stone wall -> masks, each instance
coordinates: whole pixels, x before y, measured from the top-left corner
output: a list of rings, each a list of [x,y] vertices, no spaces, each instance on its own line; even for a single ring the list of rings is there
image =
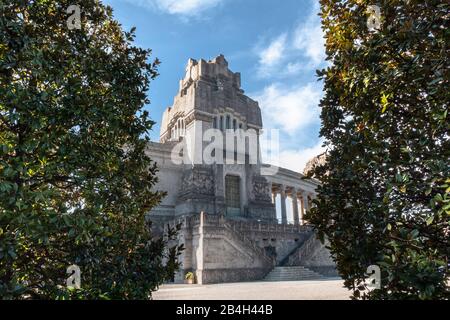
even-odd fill
[[[177,277],[178,281],[182,280],[182,275],[192,270],[196,276],[197,283],[202,284],[247,281],[262,279],[274,266],[274,261],[265,254],[264,250],[256,246],[252,241],[236,231],[220,216],[201,214],[203,215],[185,218],[185,227],[182,232],[183,233],[182,240],[185,245],[186,249],[181,258],[183,262],[182,270]]]
[[[307,241],[292,254],[286,264],[289,266],[304,266],[321,274],[325,276],[338,276],[335,264],[331,256],[330,251],[326,247],[328,243],[322,244],[321,241],[317,238],[314,232]]]
[[[230,220],[221,216],[204,214],[183,217],[181,221],[184,225],[179,241],[185,245],[186,249],[180,258],[182,262],[182,269],[176,277],[177,282],[183,281],[184,274],[191,271],[196,274],[197,281],[202,284],[261,280],[276,265],[283,263],[291,255],[297,254],[300,247],[311,242],[312,228],[308,226],[283,225],[263,223]],[[309,266],[315,270],[323,268],[327,273],[330,265],[325,252],[325,256],[321,256],[321,251],[314,250],[307,251],[311,259]],[[275,256],[271,252],[268,248],[275,250]],[[318,244],[314,242],[314,247]]]
[[[308,226],[274,224],[259,222],[233,221],[232,220],[228,223],[234,228],[252,240],[255,244],[261,248],[273,247],[275,251],[276,262],[279,264],[290,254],[304,243],[310,236],[312,232],[312,228]]]
[[[156,164],[159,170],[157,174],[159,180],[153,189],[167,193],[165,197],[162,200],[161,204],[154,208],[151,213],[152,217],[157,217],[174,220],[176,209],[176,201],[180,192],[181,185],[180,182],[182,178],[183,170],[183,166],[180,166],[173,163],[172,158],[172,150],[176,143],[168,143],[164,144],[149,142],[146,153]]]
[[[220,232],[215,228],[205,227],[203,276],[202,283],[219,283],[230,282],[249,281],[262,279],[273,267],[273,262],[267,257],[263,255],[263,251],[256,250],[251,244],[232,232],[228,227],[220,227]]]

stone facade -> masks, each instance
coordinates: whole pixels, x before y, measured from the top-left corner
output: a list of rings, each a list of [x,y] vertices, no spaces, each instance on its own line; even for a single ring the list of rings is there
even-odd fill
[[[310,175],[314,176],[314,171],[317,166],[322,166],[326,164],[326,153],[323,153],[309,160],[305,167],[303,172],[305,176],[306,175]]]
[[[157,163],[159,170],[159,180],[156,189],[168,192],[162,203],[148,214],[155,226],[183,222],[183,228],[180,234],[180,242],[184,243],[186,248],[181,258],[183,267],[176,280],[181,282],[185,273],[191,271],[195,273],[198,283],[210,283],[255,280],[263,278],[275,265],[301,263],[291,256],[301,257],[298,252],[304,243],[317,241],[311,229],[303,217],[310,206],[318,184],[316,180],[304,180],[302,174],[285,169],[269,166],[262,163],[260,155],[260,137],[263,124],[258,103],[245,95],[241,87],[241,74],[230,71],[225,56],[221,55],[210,61],[190,59],[173,104],[164,113],[161,126],[160,143],[149,143],[147,153]],[[216,139],[209,139],[211,133],[232,134],[232,140],[223,139],[218,145]],[[287,214],[288,197],[292,206],[293,217],[289,220]],[[281,203],[281,212],[277,215],[275,202],[278,196]],[[302,264],[306,263],[302,257]]]

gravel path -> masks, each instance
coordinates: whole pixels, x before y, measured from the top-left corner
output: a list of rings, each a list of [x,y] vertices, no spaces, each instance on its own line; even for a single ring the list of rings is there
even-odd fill
[[[326,280],[286,282],[254,282],[225,284],[203,285],[165,285],[161,287],[159,291],[153,293],[154,300],[338,300],[349,299],[350,293],[347,289],[343,287],[343,281],[340,279],[328,279]]]

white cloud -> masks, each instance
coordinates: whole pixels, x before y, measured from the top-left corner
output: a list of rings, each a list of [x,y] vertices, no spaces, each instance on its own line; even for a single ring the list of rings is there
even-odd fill
[[[280,63],[283,57],[286,47],[287,34],[282,34],[272,41],[267,48],[262,50],[259,55],[260,73],[266,73],[272,67]]]
[[[304,65],[302,63],[298,62],[289,62],[286,67],[286,73],[290,75],[291,74],[296,74],[300,71],[304,69]]]
[[[225,1],[226,0],[127,0],[128,2],[139,5],[144,7],[155,8],[167,13],[172,14],[176,14],[188,16],[194,16],[199,13],[205,10],[216,6]]]
[[[303,86],[301,85],[291,88],[287,88],[279,84],[273,84],[267,87],[261,92],[254,97],[259,102],[263,115],[266,128],[280,129],[289,135],[295,135],[298,130],[305,127],[310,124],[319,122],[319,110],[318,105],[322,96],[322,89],[320,85],[316,83],[309,83]]]
[[[321,22],[318,16],[319,7],[316,1],[314,1],[313,8],[311,12],[304,21],[295,26],[293,32],[285,32],[273,39],[265,46],[260,45],[256,47],[259,56],[258,71],[258,75],[263,78],[275,77],[282,78],[297,75],[302,71],[319,68],[322,63],[324,63],[326,56],[324,47],[325,43],[324,34],[321,28]]]
[[[293,45],[295,49],[302,51],[304,55],[310,59],[313,63],[317,65],[324,61],[326,57],[324,48],[325,44],[324,34],[321,28],[320,19],[316,15],[316,10],[313,10],[313,13],[309,17],[306,23],[299,25],[294,33]]]
[[[295,150],[293,149],[289,149],[281,151],[280,154],[279,164],[281,167],[289,169],[298,172],[303,173],[304,168],[308,161],[324,152],[326,148],[322,147],[323,142],[321,141],[313,147]],[[278,163],[271,163],[274,165],[278,165]]]
[[[311,0],[312,10],[301,22],[294,24],[291,31],[282,33],[266,42],[255,47],[259,58],[257,66],[257,76],[266,79],[271,79],[272,83],[252,96],[258,101],[262,111],[264,125],[265,129],[279,129],[280,140],[277,148],[278,152],[273,153],[273,146],[262,146],[264,157],[268,163],[290,169],[299,172],[303,172],[304,167],[310,159],[324,152],[321,141],[317,138],[310,140],[313,134],[305,131],[317,128],[320,122],[320,111],[319,104],[323,94],[323,83],[314,81],[305,83],[305,77],[300,77],[301,73],[314,74],[313,70],[323,67],[325,63],[325,42],[320,19],[317,15],[319,8],[317,0]]]

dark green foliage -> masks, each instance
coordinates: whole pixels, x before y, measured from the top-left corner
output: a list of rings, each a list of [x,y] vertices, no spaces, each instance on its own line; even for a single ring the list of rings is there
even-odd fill
[[[112,18],[112,10],[95,0],[71,1],[35,0],[0,0],[0,297],[8,299],[41,298],[60,298],[147,299],[159,284],[171,278],[178,265],[176,261],[180,247],[168,245],[176,235],[176,230],[169,230],[169,234],[161,238],[153,238],[145,221],[145,214],[161,200],[163,194],[151,190],[156,181],[156,166],[145,154],[147,139],[146,134],[153,124],[142,107],[148,102],[146,95],[150,81],[156,77],[158,61],[147,63],[151,51],[133,47],[133,32],[123,32],[120,25]],[[76,263],[81,269],[81,290],[66,290],[66,267]],[[66,12],[69,5],[79,4],[82,11],[81,30],[69,30],[66,23],[69,16]]]
[[[318,229],[322,237],[328,237],[338,268],[348,288],[353,290],[355,298],[374,299],[436,299],[449,298],[448,280],[450,193],[449,80],[450,6],[447,1],[373,1],[355,0],[345,1],[321,0],[323,27],[326,33],[326,47],[330,67],[319,72],[320,78],[324,80],[326,93],[321,103],[322,113],[321,135],[325,137],[328,149],[326,165],[316,168],[315,173],[322,182],[316,204],[307,217]],[[364,283],[366,268],[370,265],[380,265],[382,273],[382,288],[368,292]],[[379,4],[382,18],[380,30],[373,32],[367,30],[367,5]]]

